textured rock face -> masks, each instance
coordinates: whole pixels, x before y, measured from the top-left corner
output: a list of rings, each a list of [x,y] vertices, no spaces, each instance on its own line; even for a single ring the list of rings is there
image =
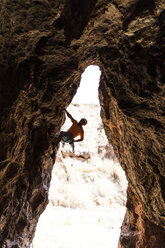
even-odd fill
[[[164,145],[164,95],[165,67],[164,60],[165,40],[164,36],[165,24],[165,6],[164,1],[118,0],[108,1],[104,0],[80,1],[25,0],[5,1],[0,0],[0,7],[0,124],[0,231],[0,247],[29,247],[33,237],[37,221],[46,206],[52,167],[55,158],[52,147],[52,139],[59,131],[64,120],[63,108],[69,105],[79,85],[82,71],[90,64],[96,64],[100,66],[102,73],[99,91],[102,109],[101,114],[108,139],[112,143],[120,163],[126,173],[129,184],[128,197],[128,209],[124,223],[119,247],[165,247],[164,235],[165,217],[165,192]],[[147,242],[151,236],[151,242]]]
[[[127,197],[128,195],[127,206],[127,210],[124,221],[122,227],[122,229],[120,237],[119,247],[125,248],[130,247],[154,247],[159,248],[159,247],[163,248],[165,243],[164,230],[165,229],[153,223],[148,219],[147,219],[141,206],[141,205],[130,188],[128,188]]]

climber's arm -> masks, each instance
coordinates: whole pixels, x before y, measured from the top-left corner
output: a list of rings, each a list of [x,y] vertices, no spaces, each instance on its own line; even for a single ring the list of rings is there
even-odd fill
[[[79,139],[73,141],[76,142],[80,142],[84,140],[84,131],[82,131],[82,132]]]
[[[74,140],[74,144],[75,142],[79,142],[83,141],[83,138],[79,138],[81,139]]]
[[[75,120],[69,112],[65,109],[64,109],[67,115],[70,119],[73,123]]]

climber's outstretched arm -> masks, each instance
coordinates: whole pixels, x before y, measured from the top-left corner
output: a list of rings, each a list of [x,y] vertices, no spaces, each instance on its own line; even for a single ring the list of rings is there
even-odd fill
[[[75,120],[69,112],[65,109],[64,109],[67,115],[71,120],[73,123]]]

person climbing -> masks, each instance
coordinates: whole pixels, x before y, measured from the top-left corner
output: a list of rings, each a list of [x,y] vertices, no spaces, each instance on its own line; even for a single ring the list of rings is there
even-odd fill
[[[84,131],[82,126],[86,125],[87,124],[87,120],[84,118],[83,118],[78,122],[74,119],[70,113],[65,109],[64,110],[72,122],[72,126],[66,131],[61,131],[59,137],[58,135],[56,142],[55,140],[55,145],[58,145],[61,140],[63,144],[63,147],[65,143],[69,143],[71,145],[73,153],[74,153],[74,144],[75,142],[79,142],[83,141],[84,137]],[[80,138],[75,140],[76,136],[77,137],[80,136]]]

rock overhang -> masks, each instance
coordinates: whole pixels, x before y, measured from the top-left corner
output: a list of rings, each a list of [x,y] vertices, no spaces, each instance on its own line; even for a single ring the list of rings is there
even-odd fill
[[[14,2],[7,1],[1,5],[1,18],[2,28],[0,50],[1,48],[0,84],[1,98],[0,102],[1,108],[1,190],[1,244],[5,245],[6,240],[17,240],[16,245],[20,247],[28,247],[33,237],[37,220],[47,204],[47,190],[43,187],[43,183],[49,188],[52,167],[54,162],[51,158],[53,137],[58,133],[64,120],[63,108],[69,105],[79,86],[82,71],[90,64],[98,64],[102,73],[100,81],[99,93],[101,106],[101,115],[107,136],[113,146],[122,166],[126,173],[129,184],[128,197],[134,195],[142,211],[138,212],[139,217],[133,220],[146,219],[151,225],[160,227],[163,237],[158,239],[163,240],[165,222],[164,217],[164,130],[164,118],[163,114],[164,104],[163,93],[164,69],[164,1],[95,1],[78,5],[79,1],[26,1],[22,3],[18,0]],[[144,224],[137,226],[137,232],[145,228]],[[142,238],[139,234],[138,239],[145,240],[145,232]],[[133,212],[136,204],[132,206]],[[131,211],[129,207],[128,215]],[[145,227],[149,228],[149,224]]]

